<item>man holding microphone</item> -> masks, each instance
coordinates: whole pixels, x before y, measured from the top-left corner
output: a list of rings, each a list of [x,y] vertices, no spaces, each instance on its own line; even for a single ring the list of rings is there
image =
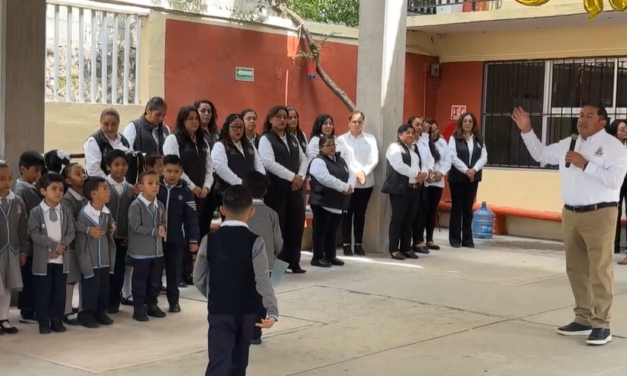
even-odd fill
[[[545,147],[532,130],[529,115],[520,107],[513,110],[512,118],[521,131],[521,136],[532,158],[542,164],[559,165],[562,199],[564,203],[562,218],[567,273],[575,300],[575,318],[573,322],[556,330],[560,335],[577,336],[586,335],[588,345],[604,345],[612,340],[609,324],[614,293],[613,246],[620,190],[627,171],[627,149],[614,137],[605,132],[604,128],[608,121],[607,110],[601,104],[587,104],[581,108],[577,124],[578,134]]]

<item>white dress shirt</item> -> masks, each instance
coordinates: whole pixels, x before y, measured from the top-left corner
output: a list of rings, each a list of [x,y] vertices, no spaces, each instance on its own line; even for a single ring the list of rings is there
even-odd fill
[[[465,174],[470,168],[466,165],[470,165],[471,161],[474,150],[474,137],[472,134],[466,141],[469,153],[469,161],[462,161],[457,155],[456,144],[456,140],[454,136],[451,136],[448,143],[450,156],[451,158],[452,164],[456,169]],[[480,157],[472,168],[477,172],[483,168],[487,162],[488,155],[486,146],[485,141],[481,149],[481,153]]]
[[[409,178],[409,184],[417,184],[416,176],[421,172],[428,172],[428,170],[425,166],[420,167],[420,160],[413,147],[408,147],[411,159],[411,165],[409,166],[405,164],[402,158],[402,154],[406,151],[397,142],[393,142],[388,148],[386,152],[386,158],[394,170],[398,173]]]
[[[128,141],[131,146],[132,147],[137,136],[135,125],[132,121],[124,129],[123,134]],[[158,146],[159,144],[159,138],[158,127],[153,127],[151,134]],[[170,129],[164,122],[163,127],[165,130],[166,135],[170,134]]]
[[[585,170],[572,165],[566,169],[565,155],[569,150],[571,140],[570,136],[557,143],[546,146],[542,144],[533,131],[521,135],[532,158],[543,165],[547,164],[559,165],[559,169],[561,184],[561,193],[564,204],[572,206],[583,206],[597,204],[603,202],[618,202],[620,194],[620,190],[627,172],[627,150],[624,145],[613,136],[602,130],[584,140],[581,136],[577,141],[574,151],[578,152],[589,162]]]
[[[344,182],[332,175],[331,175],[325,162],[319,158],[314,158],[311,162],[309,170],[309,174],[315,178],[318,182],[324,186],[335,190],[339,192],[345,192],[350,188],[354,188],[356,179],[355,174],[348,168],[349,176],[348,181]],[[323,209],[336,214],[342,214],[342,210],[333,208],[323,207]]]
[[[52,239],[56,242],[60,242],[63,238],[62,229],[62,214],[61,205],[59,204],[53,208],[49,207],[43,200],[40,204],[42,210],[48,238]],[[48,263],[57,264],[63,264],[63,259],[64,255],[62,254],[56,258],[48,260]],[[57,220],[53,222],[50,218],[50,214],[52,211],[56,211]]]
[[[94,137],[89,137],[83,145],[83,149],[85,156],[86,172],[89,177],[99,177],[106,178],[107,175],[101,168],[102,159],[106,156],[103,156],[97,143]],[[113,149],[117,149],[126,152],[132,151],[132,147],[128,149],[122,142],[122,137],[118,134],[114,141],[105,135],[107,140]],[[132,143],[129,139],[129,144],[132,145]]]
[[[259,142],[259,147],[258,151],[262,162],[267,172],[271,173],[284,180],[291,181],[295,178],[295,174],[277,162],[276,163],[274,151],[270,142],[266,137],[262,136]],[[299,168],[298,175],[304,179],[307,173],[308,165],[308,160],[300,145],[297,145],[299,154]],[[280,138],[288,148],[288,150],[291,150],[288,144],[286,133],[284,136]]]
[[[373,187],[375,183],[374,170],[378,164],[379,160],[379,152],[376,139],[373,135],[363,132],[355,138],[350,132],[348,132],[336,138],[336,143],[339,144],[342,151],[342,156],[348,164],[350,170],[355,174],[362,172],[367,176],[363,185],[357,180],[355,189]]]
[[[102,210],[98,210],[91,205],[91,203],[89,203],[84,207],[83,211],[88,217],[88,218],[96,224],[101,225],[103,219],[102,215],[103,213],[107,214],[111,214],[108,208],[104,204]]]
[[[421,158],[422,165],[428,170],[434,171],[435,161],[431,152],[429,145],[429,133],[422,133],[419,138],[415,142],[416,145]]]
[[[319,146],[320,136],[315,136],[311,138],[307,147],[307,158],[309,163],[320,153]],[[337,143],[337,137],[333,137],[334,141],[336,145],[336,152],[340,152],[342,158],[346,159],[344,155],[345,151],[343,149],[342,144]]]
[[[242,179],[235,174],[228,166],[228,158],[224,144],[221,142],[216,142],[211,152],[211,157],[216,174],[230,185],[238,185],[242,184]],[[254,151],[254,170],[266,175],[266,172],[258,152],[252,143],[251,145]],[[244,156],[245,156],[243,148],[240,141],[234,143],[238,151]]]
[[[206,143],[207,149],[205,164],[205,170],[206,170],[204,183],[203,186],[204,188],[211,189],[213,182],[213,165],[211,155],[211,149],[209,145],[203,137],[201,141]],[[177,138],[175,134],[169,134],[164,141],[163,150],[164,155],[176,155],[180,157],[179,146]],[[190,179],[184,171],[181,178],[188,184],[189,188],[193,190],[196,186]]]
[[[440,172],[443,176],[443,179],[438,182],[432,182],[427,185],[443,188],[445,187],[445,178],[450,170],[452,163],[448,145],[444,139],[441,137],[435,141],[435,145],[437,150],[440,155],[440,159],[435,163],[433,172]]]
[[[107,175],[107,181],[115,190],[118,196],[121,196],[124,192],[127,186],[126,187],[126,182],[125,178],[121,183],[119,183],[112,178],[111,175]]]

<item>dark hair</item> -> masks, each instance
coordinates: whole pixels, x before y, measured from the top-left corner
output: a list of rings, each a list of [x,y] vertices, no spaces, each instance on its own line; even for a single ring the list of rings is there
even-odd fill
[[[61,172],[61,176],[62,175],[64,179],[69,179],[71,174],[71,171],[74,166],[79,166],[79,163],[73,162],[66,166],[65,166]]]
[[[167,110],[167,104],[163,98],[159,97],[153,97],[151,98],[150,98],[146,105],[144,113],[144,115],[146,115],[148,110],[153,111],[155,111],[161,108],[166,108]]]
[[[294,107],[286,106],[288,118],[289,118],[289,112],[291,111],[295,112],[297,119],[297,124],[294,130],[288,126],[286,128],[286,132],[294,135],[299,143],[303,152],[306,152],[307,146],[307,141],[305,136],[300,127],[300,117],[298,112]]]
[[[63,176],[57,173],[47,173],[40,177],[37,186],[38,184],[38,192],[41,188],[42,189],[46,190],[52,183],[60,183],[65,187],[64,183],[64,179]]]
[[[318,136],[322,135],[322,128],[324,123],[329,119],[330,119],[333,124],[333,129],[331,135],[333,136],[335,135],[334,122],[333,117],[332,119],[331,115],[326,114],[322,114],[317,117],[314,122],[312,130],[310,134],[310,139],[314,137],[314,136]]]
[[[126,154],[127,162],[129,167],[126,175],[126,179],[129,184],[134,185],[138,182],[138,177],[144,170],[146,166],[146,160],[144,156],[141,152],[132,152]]]
[[[416,116],[412,116],[407,120],[407,124],[414,126],[413,125],[414,121],[417,119],[419,119],[423,121],[423,122],[425,121],[422,117]]]
[[[320,150],[328,141],[335,141],[335,137],[331,135],[323,135],[319,137],[319,141],[318,144]]]
[[[278,105],[273,107],[272,107],[269,111],[264,121],[263,128],[264,133],[270,132],[272,130],[272,126],[270,120],[271,118],[275,117],[278,113],[278,112],[282,110],[286,112],[286,117],[289,113],[289,112],[288,108],[282,105]],[[287,127],[286,130],[287,132]]]
[[[621,123],[625,123],[627,126],[627,120],[621,119],[615,119],[615,120],[605,126],[605,129],[607,133],[615,137],[617,137],[618,128]]]
[[[83,186],[83,190],[82,194],[87,200],[91,202],[92,200],[92,193],[98,190],[100,184],[106,184],[106,179],[101,177],[88,177],[86,181],[84,182]]]
[[[353,110],[349,116],[348,120],[350,121],[353,117],[355,115],[360,115],[363,121],[364,119],[365,121],[365,115],[362,111],[358,110]]]
[[[118,120],[116,121],[120,122],[120,116],[117,110],[113,108],[105,108],[101,113],[100,117],[100,121],[101,121],[107,116],[113,116]]]
[[[606,109],[601,102],[586,102],[582,107],[582,108],[587,107],[592,107],[596,109],[597,109],[597,114],[601,120],[609,121],[609,117]]]
[[[236,215],[242,215],[252,207],[252,202],[253,198],[251,192],[247,188],[242,185],[235,185],[227,188],[224,192],[222,199],[222,206],[224,207],[224,211]]]
[[[438,151],[436,146],[434,140],[432,140],[430,136],[431,132],[429,132],[429,147],[432,155],[436,163],[437,162],[439,161],[441,157],[439,151]],[[429,122],[430,126],[435,124],[437,128],[437,121],[434,119],[429,119],[428,124]],[[427,123],[427,119],[423,120]]]
[[[21,154],[19,160],[18,164],[19,168],[24,167],[28,169],[32,167],[38,167],[45,168],[45,164],[44,157],[39,153],[32,151],[28,151]],[[56,154],[56,149],[55,152]]]
[[[216,134],[218,133],[217,124],[217,111],[215,105],[210,101],[206,99],[201,99],[194,102],[193,107],[197,110],[199,109],[202,104],[207,104],[210,106],[212,114],[211,117],[210,121],[208,125],[208,129],[211,134]]]
[[[143,184],[144,180],[147,176],[157,176],[158,178],[158,174],[156,172],[147,170],[141,173],[138,178],[138,182],[139,184]]]
[[[189,106],[182,106],[179,111],[176,120],[175,128],[173,132],[176,135],[177,139],[184,138],[191,142],[192,138],[189,134],[185,127],[185,122],[188,118],[190,113],[196,113],[200,122],[200,116],[196,108]],[[202,129],[203,128],[199,126],[195,133],[196,142],[199,143],[204,141],[204,134]],[[200,156],[201,160],[205,158],[206,151]],[[198,149],[200,154],[201,148]]]
[[[159,159],[163,159],[163,156],[157,153],[148,153],[145,157],[145,166],[153,168]]]
[[[108,151],[105,157],[105,162],[106,166],[111,166],[115,160],[115,159],[120,158],[124,159],[124,161],[128,163],[127,159],[126,152],[123,151],[118,149],[113,149],[109,151]]]
[[[255,110],[247,108],[247,109],[242,110],[240,113],[240,115],[242,118],[243,119],[247,113],[252,112],[258,117],[258,116]]]
[[[453,137],[457,140],[462,141],[465,139],[463,131],[463,120],[466,116],[470,116],[473,122],[473,127],[472,132],[474,138],[480,146],[483,146],[483,139],[480,132],[476,117],[473,113],[469,112],[465,112],[459,116],[457,122],[456,127],[453,133]]]
[[[180,157],[174,154],[170,154],[163,157],[163,165],[175,165],[182,166],[181,160]]]
[[[253,199],[262,199],[267,192],[268,184],[268,180],[267,176],[257,171],[249,171],[242,180],[242,185],[248,189],[252,195]]]
[[[410,124],[403,124],[398,128],[397,135],[403,133],[404,133],[408,130],[415,131],[412,125]]]
[[[230,124],[237,119],[243,120],[242,116],[236,113],[232,113],[227,116],[223,125],[222,126],[219,138],[220,142],[224,145],[226,151],[238,150],[229,135]],[[248,154],[254,156],[255,150],[253,145],[248,138],[244,133],[240,140],[243,151]]]
[[[66,156],[61,157],[59,154],[59,150],[55,149],[49,151],[45,153],[43,157],[44,161],[44,165],[45,171],[42,171],[42,173],[52,172],[56,173],[60,173],[64,166],[69,164],[71,160],[72,155]]]

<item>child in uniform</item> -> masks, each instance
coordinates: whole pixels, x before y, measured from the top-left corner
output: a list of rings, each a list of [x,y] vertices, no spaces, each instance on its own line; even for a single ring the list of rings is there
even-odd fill
[[[65,333],[66,329],[62,321],[65,311],[67,276],[70,270],[70,258],[66,253],[75,236],[74,220],[71,211],[60,204],[63,197],[64,180],[61,175],[54,173],[49,173],[42,176],[38,184],[40,193],[44,198],[40,204],[31,211],[28,222],[28,233],[33,243],[33,281],[35,296],[37,317],[40,334],[48,334],[52,331]]]
[[[114,314],[118,313],[121,302],[121,295],[126,276],[127,268],[130,268],[129,275],[129,286],[132,273],[132,267],[126,267],[128,239],[128,212],[130,205],[136,198],[132,185],[127,182],[125,178],[128,170],[128,165],[125,152],[115,149],[108,152],[105,158],[106,165],[109,172],[107,179],[109,189],[112,193],[111,199],[107,205],[111,213],[116,226],[116,230],[114,234],[116,252],[115,265],[110,280],[109,313]],[[130,294],[126,296],[126,300],[130,302]]]
[[[13,174],[11,168],[4,162],[0,160],[0,210],[1,214],[0,219],[0,334],[18,334],[18,329],[9,323],[8,318],[11,301],[11,291],[19,291],[23,287],[21,267],[26,261],[26,253],[29,246],[27,227],[27,216],[25,204],[22,199],[10,190],[13,183]]]
[[[155,153],[150,153],[145,156],[146,164],[146,171],[150,171],[154,172],[158,175],[162,174],[163,163],[163,159],[164,157],[159,154]]]
[[[82,194],[84,182],[87,178],[85,170],[82,166],[77,163],[71,163],[63,169],[62,172],[67,190],[61,202],[70,212],[74,221],[76,220],[81,209],[86,205],[87,201]],[[77,256],[75,242],[71,242],[69,251],[65,254],[70,258],[70,269],[67,279],[66,293],[65,312],[63,322],[67,325],[75,326],[80,324],[76,317],[72,306],[75,286],[81,279],[81,273]],[[75,222],[75,230],[79,232],[85,232],[87,228],[82,228],[79,224]]]
[[[139,187],[141,192],[129,208],[128,219],[129,228],[128,241],[128,254],[132,260],[133,266],[132,291],[134,306],[133,318],[141,323],[149,320],[148,316],[159,318],[165,317],[166,313],[161,310],[157,304],[163,271],[163,240],[166,236],[166,216],[164,205],[156,199],[159,189],[159,175],[153,171],[146,171],[139,176]]]
[[[183,171],[180,158],[175,155],[168,155],[163,158],[163,175],[160,182],[160,189],[157,197],[166,209],[167,236],[164,238],[163,249],[165,261],[166,279],[167,288],[166,292],[169,305],[169,312],[175,313],[180,312],[179,297],[179,285],[181,270],[183,247],[189,247],[191,252],[196,253],[198,249],[199,232],[195,198],[193,193],[188,187],[186,182],[180,179]]]
[[[220,210],[226,219],[218,230],[209,233],[201,244],[194,272],[194,283],[198,290],[207,298],[209,315],[208,348],[209,361],[205,376],[245,376],[248,363],[249,350],[255,325],[259,327],[270,328],[278,318],[277,302],[269,275],[267,256],[263,239],[250,230],[246,222],[254,213],[251,193],[244,186],[236,185],[225,189]],[[257,325],[258,299],[260,294],[268,314]]]
[[[243,180],[243,185],[252,193],[254,213],[247,222],[250,230],[256,234],[263,238],[266,248],[269,271],[272,272],[275,261],[282,249],[283,245],[283,241],[279,223],[278,214],[272,209],[265,205],[262,200],[266,193],[268,184],[268,180],[265,175],[257,171],[252,171],[247,173]],[[262,328],[255,326],[253,334],[252,344],[256,345],[261,344]],[[259,323],[261,319],[266,317],[266,312],[260,298],[257,315]]]
[[[82,298],[83,306],[78,318],[82,326],[89,328],[97,328],[101,325],[112,325],[114,321],[107,316],[109,305],[109,293],[110,275],[115,264],[116,250],[113,235],[116,229],[111,213],[106,206],[111,197],[108,184],[104,178],[98,177],[89,177],[83,185],[83,194],[89,202],[80,212],[75,222],[87,231],[77,232],[76,241],[77,254],[82,276]]]
[[[25,204],[27,215],[36,207],[41,203],[41,198],[35,185],[45,167],[44,159],[42,155],[33,151],[29,151],[21,154],[19,161],[19,167],[21,178],[16,181],[15,194],[21,198]],[[33,279],[32,268],[33,261],[32,254],[32,246],[21,251],[26,254],[26,261],[21,269],[23,284],[23,288],[19,295],[18,305],[21,315],[19,321],[20,323],[37,324],[35,313],[35,304],[33,287],[32,283]]]

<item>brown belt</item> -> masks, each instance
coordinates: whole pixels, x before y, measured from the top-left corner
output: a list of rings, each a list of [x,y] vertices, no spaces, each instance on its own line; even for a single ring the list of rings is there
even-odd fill
[[[582,213],[594,211],[605,208],[612,207],[617,207],[619,203],[615,202],[604,202],[596,204],[581,206],[576,206],[564,205],[564,209],[575,212]]]

